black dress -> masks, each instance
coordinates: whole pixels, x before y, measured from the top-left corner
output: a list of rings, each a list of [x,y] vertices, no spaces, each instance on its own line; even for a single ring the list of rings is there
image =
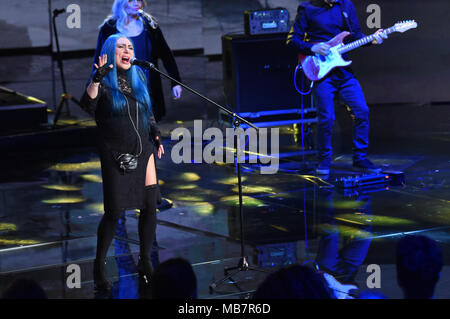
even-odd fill
[[[149,21],[143,17],[144,25],[144,29],[140,36],[130,38],[134,41],[135,51],[135,58],[148,61],[158,67],[158,60],[161,59],[165,68],[170,76],[176,80],[181,82],[181,80],[176,62],[172,53],[159,27],[152,28]],[[147,74],[151,71],[146,71],[147,82],[149,91],[152,101],[153,113],[158,123],[166,113],[165,107],[164,96],[162,89],[161,75],[153,70],[151,74]],[[94,63],[97,63],[103,44],[109,36],[119,33],[117,29],[115,19],[110,18],[101,26],[98,38],[96,51],[94,57]],[[177,82],[172,82],[172,87],[177,85]]]
[[[111,88],[106,87],[103,83],[100,83],[97,98],[91,99],[86,91],[81,99],[82,109],[95,116],[97,127],[97,139],[100,156],[103,182],[104,211],[114,210],[142,209],[144,205],[144,195],[146,171],[149,158],[154,152],[153,140],[161,135],[152,116],[146,119],[144,110],[138,107],[132,91],[130,83],[125,73],[118,72],[118,78],[119,86],[128,102],[128,107],[126,107],[118,114],[112,112],[112,101]],[[116,158],[123,153],[138,155],[138,164],[136,170],[129,172],[125,172],[119,168]]]

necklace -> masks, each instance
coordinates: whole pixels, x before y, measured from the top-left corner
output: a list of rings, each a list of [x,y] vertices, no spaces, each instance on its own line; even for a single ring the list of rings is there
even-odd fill
[[[118,85],[121,91],[126,92],[124,93],[132,94],[132,89],[129,82],[127,74],[124,71],[118,70],[117,75]]]

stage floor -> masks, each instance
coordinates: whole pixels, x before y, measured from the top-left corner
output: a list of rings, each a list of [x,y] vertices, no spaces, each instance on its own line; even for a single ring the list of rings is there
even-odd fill
[[[362,189],[343,189],[332,185],[336,178],[359,175],[351,169],[351,155],[344,153],[335,158],[330,177],[322,179],[311,176],[307,169],[312,162],[310,156],[305,163],[300,155],[281,159],[279,173],[272,175],[260,175],[258,167],[243,164],[245,253],[251,266],[262,270],[241,272],[211,292],[210,284],[224,276],[224,268],[237,265],[241,255],[237,181],[234,165],[198,164],[174,164],[170,158],[172,143],[166,138],[166,157],[157,164],[163,197],[169,199],[174,206],[158,211],[157,239],[159,246],[156,258],[161,262],[173,257],[181,257],[190,261],[197,276],[199,298],[248,298],[267,274],[282,266],[313,261],[335,266],[337,280],[356,283],[361,290],[367,290],[367,265],[378,264],[381,268],[381,288],[375,289],[389,298],[403,298],[396,281],[395,260],[395,246],[398,239],[405,234],[419,234],[428,236],[438,241],[444,252],[445,266],[436,290],[435,298],[450,298],[450,198],[449,194],[450,164],[448,155],[436,149],[424,152],[425,145],[418,151],[402,146],[377,147],[371,159],[386,170],[404,171],[406,183],[400,186],[390,186],[384,183]],[[2,290],[15,278],[31,278],[40,283],[50,298],[95,298],[92,277],[92,263],[95,256],[96,230],[103,213],[101,176],[99,157],[93,148],[79,148],[29,154],[9,155],[16,165],[3,171],[0,186],[0,286]],[[108,254],[107,269],[109,278],[114,284],[112,298],[147,298],[147,292],[139,288],[136,267],[138,250],[137,211],[125,211]],[[67,288],[67,267],[70,263],[81,266],[81,288]],[[294,143],[288,149],[294,151],[299,146]],[[289,137],[292,132],[287,128],[283,134]]]

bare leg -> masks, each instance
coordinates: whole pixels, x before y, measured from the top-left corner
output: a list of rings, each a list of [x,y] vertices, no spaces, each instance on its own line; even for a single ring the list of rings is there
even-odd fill
[[[146,177],[145,182],[145,186],[153,185],[157,185],[156,170],[154,157],[153,153],[149,158],[147,166]]]

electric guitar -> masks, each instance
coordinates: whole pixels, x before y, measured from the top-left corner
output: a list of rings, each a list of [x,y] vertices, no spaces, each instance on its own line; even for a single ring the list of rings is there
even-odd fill
[[[318,54],[306,56],[299,53],[299,61],[307,78],[313,81],[317,81],[323,78],[332,70],[337,67],[344,67],[350,65],[353,61],[345,61],[342,56],[343,54],[360,47],[373,41],[375,38],[374,34],[370,35],[348,44],[343,43],[344,39],[351,33],[347,31],[342,32],[326,43],[330,46],[330,53],[326,56]],[[403,33],[410,29],[417,27],[417,23],[413,20],[406,21],[400,22],[382,32],[386,35],[396,32]]]

